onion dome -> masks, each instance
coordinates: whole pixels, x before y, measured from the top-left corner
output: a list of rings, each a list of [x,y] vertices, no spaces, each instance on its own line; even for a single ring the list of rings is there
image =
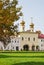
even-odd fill
[[[26,23],[25,22],[23,19],[22,22],[20,23],[22,26]]]
[[[31,22],[30,26],[34,26],[33,22],[32,24]]]
[[[33,28],[34,26],[34,25],[31,21],[30,27]]]

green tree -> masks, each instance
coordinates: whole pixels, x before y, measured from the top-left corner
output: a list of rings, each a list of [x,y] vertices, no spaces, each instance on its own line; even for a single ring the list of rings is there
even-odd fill
[[[0,40],[4,40],[3,41],[5,40],[7,35],[9,36],[15,33],[13,32],[12,32],[11,28],[12,24],[14,28],[13,27],[14,32],[17,26],[14,26],[14,22],[15,22],[20,19],[20,16],[22,16],[21,7],[18,7],[18,0],[14,0],[10,2],[10,0],[0,0]]]

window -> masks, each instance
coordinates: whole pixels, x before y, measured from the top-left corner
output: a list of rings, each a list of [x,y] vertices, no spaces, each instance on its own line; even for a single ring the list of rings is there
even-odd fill
[[[41,41],[42,43],[42,40]]]
[[[33,41],[35,41],[35,38],[33,38]]]
[[[16,42],[19,43],[19,41]]]
[[[23,36],[22,39],[23,40],[24,40]]]
[[[12,42],[13,44],[13,39]]]
[[[41,40],[42,43],[44,40]]]
[[[30,38],[27,39],[30,41]]]
[[[14,47],[13,48],[14,50]]]
[[[15,42],[16,44],[16,41]]]

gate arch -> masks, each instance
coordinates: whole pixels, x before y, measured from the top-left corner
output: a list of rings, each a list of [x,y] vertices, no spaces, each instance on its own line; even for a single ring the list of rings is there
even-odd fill
[[[28,45],[24,45],[23,48],[23,50],[28,51],[29,50],[29,46]]]

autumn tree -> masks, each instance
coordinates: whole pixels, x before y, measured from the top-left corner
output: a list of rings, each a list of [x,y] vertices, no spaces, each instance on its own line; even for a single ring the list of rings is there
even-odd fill
[[[13,29],[15,30],[14,22],[15,22],[20,19],[20,16],[22,16],[21,7],[18,7],[18,0],[12,0],[14,1],[6,0],[0,0],[0,40],[2,40],[6,39],[6,36],[14,34],[14,31],[13,33],[11,29],[13,25]]]

